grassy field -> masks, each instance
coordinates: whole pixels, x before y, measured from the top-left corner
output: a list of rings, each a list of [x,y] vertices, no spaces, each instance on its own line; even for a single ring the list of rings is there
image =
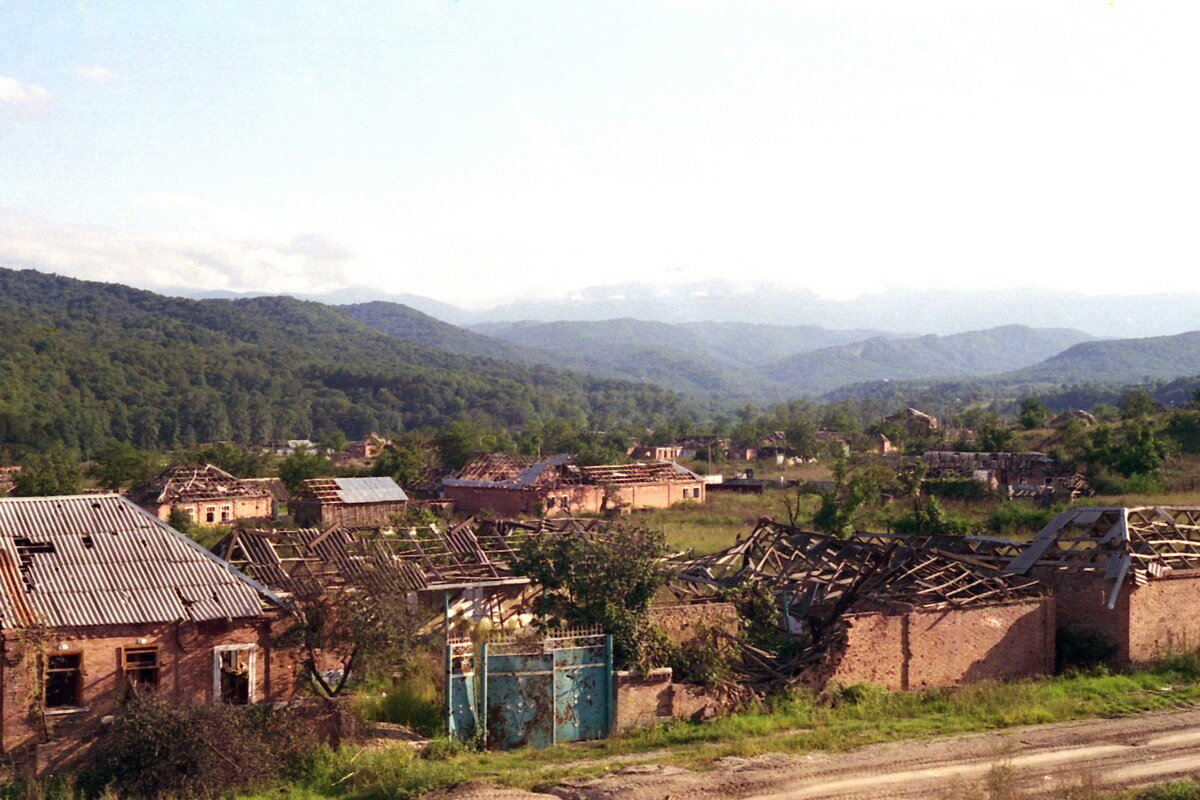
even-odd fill
[[[640,730],[602,741],[511,752],[472,752],[447,742],[438,742],[424,758],[402,745],[374,748],[349,748],[321,753],[293,783],[254,797],[258,800],[309,800],[344,797],[353,800],[414,797],[423,792],[476,778],[529,789],[554,782],[568,776],[598,774],[613,765],[612,758],[622,755],[621,763],[673,763],[701,769],[723,756],[747,756],[770,752],[839,751],[874,742],[987,730],[1097,716],[1112,716],[1191,705],[1200,701],[1200,656],[1181,657],[1159,668],[1118,675],[1101,672],[1060,676],[1042,680],[975,684],[957,688],[901,693],[860,685],[821,697],[805,694],[783,697],[745,712],[704,723],[682,722]],[[1192,797],[1172,794],[1153,797]]]

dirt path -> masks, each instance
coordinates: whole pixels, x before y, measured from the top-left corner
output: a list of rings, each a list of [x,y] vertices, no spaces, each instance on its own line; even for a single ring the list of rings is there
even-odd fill
[[[842,754],[774,755],[721,759],[714,770],[699,772],[664,766],[633,766],[597,778],[569,780],[549,790],[556,797],[571,800],[876,800],[881,798],[959,800],[987,797],[982,788],[987,780],[1002,782],[1009,790],[1034,795],[1084,783],[1108,790],[1159,783],[1200,773],[1200,708],[1181,711],[1150,713],[1114,719],[1089,720],[945,738],[905,741],[872,746]]]

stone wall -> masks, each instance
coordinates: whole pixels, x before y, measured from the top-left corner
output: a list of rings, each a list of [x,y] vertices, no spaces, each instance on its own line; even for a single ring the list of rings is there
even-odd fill
[[[805,679],[812,685],[871,683],[898,690],[951,685],[989,679],[1005,680],[1052,673],[1054,665],[1055,606],[1052,598],[962,608],[889,614],[880,612],[852,613],[844,617],[847,624],[841,645],[833,647],[825,660],[810,670]]]

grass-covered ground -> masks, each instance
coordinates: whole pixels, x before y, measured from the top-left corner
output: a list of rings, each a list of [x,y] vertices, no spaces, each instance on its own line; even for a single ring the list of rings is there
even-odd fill
[[[1200,701],[1200,656],[1181,657],[1159,668],[1126,674],[1095,673],[1066,675],[1042,680],[979,684],[949,689],[896,693],[869,686],[852,687],[824,697],[802,694],[781,698],[742,713],[703,723],[680,722],[636,731],[607,740],[535,750],[477,753],[446,742],[437,743],[424,758],[405,745],[370,748],[352,747],[323,751],[291,783],[255,797],[288,800],[405,798],[470,779],[484,779],[524,789],[552,783],[570,775],[598,774],[611,766],[611,758],[622,755],[621,763],[670,763],[702,768],[718,757],[776,752],[837,751],[875,742],[976,731],[1097,716],[1119,715],[1190,705]],[[1195,795],[1152,795],[1179,800]]]

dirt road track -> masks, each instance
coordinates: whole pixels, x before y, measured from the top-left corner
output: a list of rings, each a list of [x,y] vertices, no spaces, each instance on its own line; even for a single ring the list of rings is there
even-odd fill
[[[571,779],[548,790],[552,796],[569,800],[876,800],[883,798],[955,800],[985,796],[980,788],[985,781],[1003,776],[1006,784],[1033,795],[1087,782],[1099,787],[1115,789],[1159,783],[1200,773],[1200,708],[1181,711],[1152,713],[1114,719],[1080,721],[945,738],[893,742],[841,754],[779,755],[721,759],[713,771],[699,772],[664,766],[634,766],[592,779]]]

